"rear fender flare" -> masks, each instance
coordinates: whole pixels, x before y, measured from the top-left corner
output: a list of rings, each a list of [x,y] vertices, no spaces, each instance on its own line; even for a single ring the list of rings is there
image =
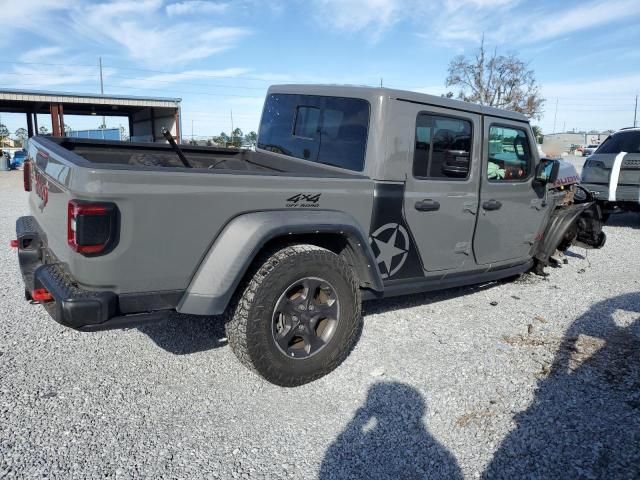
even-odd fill
[[[363,287],[382,292],[383,286],[375,258],[367,237],[358,223],[351,215],[336,211],[280,210],[242,214],[235,218],[226,225],[216,239],[199,266],[177,308],[177,312],[200,315],[214,315],[223,313],[252,262],[268,241],[300,234],[338,234],[346,239],[351,260]]]

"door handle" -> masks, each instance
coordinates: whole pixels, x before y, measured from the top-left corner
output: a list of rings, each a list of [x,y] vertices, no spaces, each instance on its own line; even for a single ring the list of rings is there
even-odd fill
[[[421,211],[436,211],[440,209],[440,203],[431,199],[423,199],[425,200],[417,201],[415,204],[415,209]]]
[[[490,200],[483,202],[482,206],[484,210],[497,210],[501,208],[502,204],[500,201],[494,199],[490,199]]]

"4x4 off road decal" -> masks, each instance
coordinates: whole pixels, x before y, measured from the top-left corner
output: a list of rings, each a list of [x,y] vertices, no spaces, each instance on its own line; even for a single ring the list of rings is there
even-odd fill
[[[373,252],[376,256],[376,263],[383,279],[398,279],[422,277],[424,275],[419,256],[403,216],[404,188],[403,184],[376,184],[375,189],[370,237],[370,241]]]
[[[321,195],[320,193],[299,193],[286,199],[286,207],[289,208],[301,207],[308,208],[316,208],[319,206],[319,202]]]

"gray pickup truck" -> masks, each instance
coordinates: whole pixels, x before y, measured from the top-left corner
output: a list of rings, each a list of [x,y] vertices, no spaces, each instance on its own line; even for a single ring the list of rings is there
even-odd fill
[[[529,122],[520,114],[434,96],[381,88],[287,85],[270,87],[263,109],[256,152],[185,146],[35,137],[29,143],[25,180],[32,215],[18,219],[16,245],[28,300],[42,304],[57,322],[83,332],[128,327],[164,320],[172,311],[203,316],[225,314],[228,342],[241,361],[269,381],[284,386],[300,385],[327,374],[344,360],[360,336],[362,300],[448,288],[511,277],[547,265],[552,254],[577,242],[592,249],[604,244],[599,210],[587,193],[577,200],[577,177],[558,178],[559,162],[539,159]]]

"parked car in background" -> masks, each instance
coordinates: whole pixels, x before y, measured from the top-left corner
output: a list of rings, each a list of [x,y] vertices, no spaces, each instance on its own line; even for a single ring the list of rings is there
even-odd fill
[[[27,155],[25,151],[16,151],[10,164],[12,169],[20,169],[22,168],[27,157]]]
[[[640,212],[640,128],[627,128],[619,131],[608,137],[599,147],[596,152],[585,161],[582,172],[583,186],[592,192],[601,205],[605,215],[619,211],[633,211]]]
[[[587,146],[583,149],[582,153],[584,157],[587,157],[593,154],[598,149],[599,145],[592,144]]]

